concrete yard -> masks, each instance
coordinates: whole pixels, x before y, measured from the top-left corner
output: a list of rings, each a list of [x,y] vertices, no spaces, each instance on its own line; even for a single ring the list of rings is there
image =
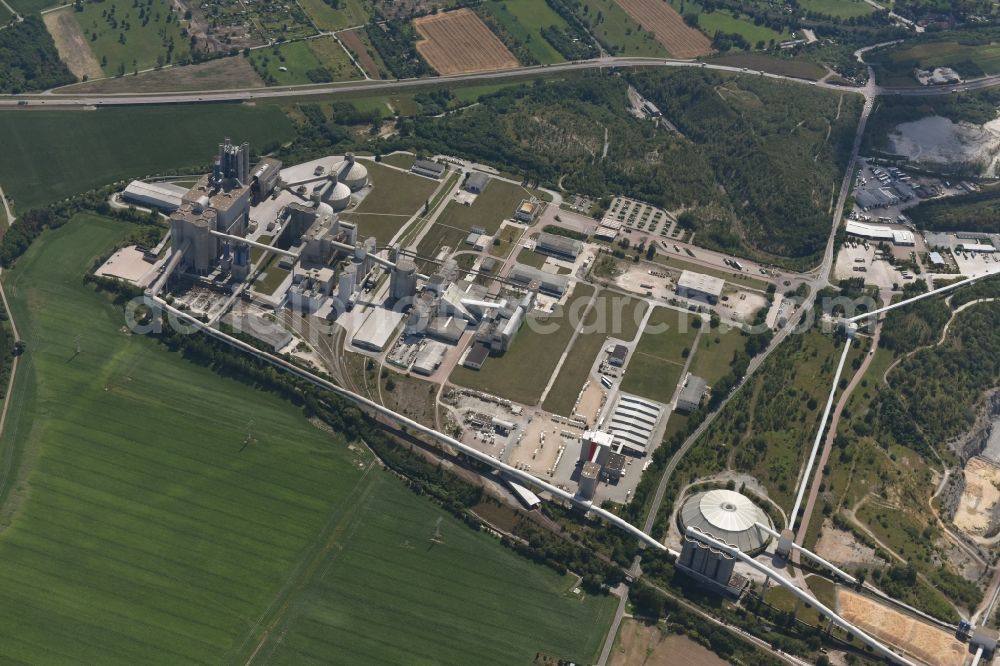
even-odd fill
[[[882,289],[892,289],[893,285],[902,285],[906,282],[899,270],[894,267],[884,260],[875,258],[876,245],[872,243],[866,245],[862,242],[847,242],[837,255],[835,267],[835,276],[837,280],[863,277],[866,284],[872,284]],[[864,268],[864,271],[855,270],[855,268]]]
[[[120,278],[140,286],[146,286],[153,276],[155,265],[144,260],[144,253],[140,251],[134,245],[117,250],[94,274],[100,277],[111,277]]]
[[[564,455],[574,442],[578,442],[583,430],[563,423],[557,423],[540,414],[533,418],[524,431],[524,435],[516,444],[512,450],[508,463],[544,478],[552,478],[560,455]]]

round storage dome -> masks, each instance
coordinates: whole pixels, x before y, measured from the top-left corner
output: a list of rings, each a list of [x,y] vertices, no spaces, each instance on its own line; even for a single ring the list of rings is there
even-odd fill
[[[335,165],[333,171],[340,183],[345,184],[352,191],[358,191],[367,185],[368,181],[368,173],[365,166],[356,161],[354,155],[349,153],[344,160]]]
[[[327,203],[331,206],[334,211],[341,211],[347,208],[350,202],[351,192],[350,188],[342,182],[338,182],[328,191]]]
[[[770,519],[753,501],[738,492],[722,489],[717,489],[691,495],[684,502],[680,511],[680,519],[682,531],[689,527],[694,527],[720,540],[737,547],[742,551],[751,553],[760,549],[766,544],[769,534],[755,525],[759,523],[773,529]]]

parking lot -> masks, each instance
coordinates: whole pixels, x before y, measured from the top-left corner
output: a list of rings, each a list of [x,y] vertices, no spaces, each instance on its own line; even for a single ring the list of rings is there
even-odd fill
[[[876,258],[877,246],[871,243],[848,241],[838,254],[835,266],[835,275],[838,280],[862,277],[866,284],[876,285],[881,289],[892,289],[893,285],[902,285],[910,280],[905,280],[901,272],[885,260]]]

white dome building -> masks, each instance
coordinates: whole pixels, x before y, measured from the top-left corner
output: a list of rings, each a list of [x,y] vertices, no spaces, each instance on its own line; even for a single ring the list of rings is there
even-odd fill
[[[770,518],[752,500],[734,490],[716,489],[697,493],[686,498],[679,512],[680,526],[682,533],[689,527],[694,527],[710,535],[747,553],[754,553],[762,549],[768,541],[769,534],[755,525],[759,523],[773,529]]]
[[[333,173],[339,182],[347,186],[353,192],[360,190],[368,184],[368,173],[366,167],[357,161],[352,153],[348,153],[343,161],[336,164],[333,168]]]
[[[331,209],[331,212],[338,212],[347,208],[350,203],[351,195],[351,191],[349,187],[343,183],[339,182],[336,175],[332,174],[327,181],[314,189],[314,199],[318,201],[320,205]]]

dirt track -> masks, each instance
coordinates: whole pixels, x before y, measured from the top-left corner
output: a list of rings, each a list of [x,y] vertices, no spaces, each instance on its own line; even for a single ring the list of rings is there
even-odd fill
[[[622,9],[644,29],[653,33],[661,44],[676,58],[694,58],[707,55],[713,52],[710,40],[700,31],[686,24],[680,14],[664,0],[616,0]]]
[[[463,9],[417,18],[412,24],[423,39],[416,44],[417,50],[438,73],[446,75],[517,68],[520,64],[507,48],[471,10]]]
[[[43,20],[55,43],[60,56],[70,70],[79,80],[99,78],[104,76],[100,64],[94,55],[79,26],[72,6],[42,15]]]

